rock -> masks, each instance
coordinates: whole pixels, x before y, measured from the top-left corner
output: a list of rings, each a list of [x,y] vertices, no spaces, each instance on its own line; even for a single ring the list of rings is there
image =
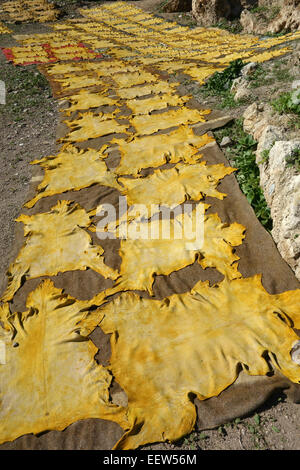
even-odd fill
[[[5,105],[6,103],[6,91],[5,82],[1,80],[0,81],[0,104]]]
[[[239,17],[243,9],[256,7],[258,3],[258,0],[229,0],[230,6],[231,6],[231,10],[230,19],[237,18]]]
[[[299,1],[294,1],[289,2],[287,1],[285,5],[281,8],[280,13],[276,17],[269,25],[269,31],[272,33],[277,33],[284,30],[296,31],[300,29],[300,6]]]
[[[258,4],[258,0],[240,0],[240,5],[241,3],[242,8],[246,9],[247,8],[253,8],[257,6]]]
[[[254,125],[258,119],[259,115],[258,107],[257,103],[254,102],[246,109],[243,115],[244,120],[244,124],[243,124],[245,132],[249,133],[253,133],[252,132]]]
[[[300,43],[298,40],[297,42],[295,41],[293,54],[290,55],[288,59],[288,64],[287,64],[292,71],[294,69],[297,75],[300,65]]]
[[[246,77],[250,75],[254,72],[258,65],[256,62],[251,62],[249,63],[243,67],[241,73],[243,77]]]
[[[300,147],[300,140],[292,141],[277,141],[270,151],[268,166],[264,169],[265,174],[262,179],[262,183],[266,198],[271,210],[271,215],[273,219],[273,226],[272,235],[277,245],[280,254],[296,273],[297,270],[300,280],[300,264],[299,260],[300,250],[300,237],[298,236],[300,232],[300,177],[293,168],[288,167],[286,160],[291,154],[293,150]],[[276,186],[271,198],[267,198],[268,191],[273,183]]]
[[[300,87],[296,89],[295,89],[292,94],[291,97],[291,101],[292,99],[293,104],[298,105],[300,104]]]
[[[296,80],[294,81],[293,81],[292,85],[292,89],[296,89],[300,88],[300,80]]]
[[[192,7],[192,0],[169,0],[167,4],[162,7],[162,11],[167,13],[180,12],[191,11]]]
[[[258,0],[192,0],[192,10],[194,18],[196,19],[198,23],[204,24],[207,26],[215,24],[221,19],[224,18],[232,20],[239,17],[243,9],[248,8],[252,8],[258,5]]]
[[[248,81],[243,77],[239,77],[233,81],[231,89],[231,92],[235,95],[234,98],[235,101],[249,97],[251,93],[250,89],[248,87]]]
[[[264,110],[264,103],[260,103],[257,105],[257,109],[259,112],[263,112]]]
[[[203,24],[210,25],[215,24],[222,18],[228,18],[231,13],[231,8],[229,0],[192,0],[192,13],[194,17],[198,23]]]
[[[261,18],[259,18],[253,13],[246,9],[244,9],[241,14],[240,18],[240,22],[243,28],[243,32],[249,34],[262,34],[267,31],[265,31],[265,25]]]
[[[240,20],[244,33],[253,34],[263,34],[268,32],[277,33],[286,30],[295,31],[300,29],[300,4],[299,0],[280,0],[271,2],[268,0],[260,0],[258,5],[265,8],[263,14],[250,11],[245,7],[241,14]],[[274,7],[279,7],[280,9],[278,14],[269,22],[268,17],[274,13]]]
[[[270,124],[272,114],[268,106],[261,107],[254,102],[244,113],[244,130],[252,135],[258,142],[256,157],[260,172],[260,182],[267,203],[270,208],[273,225],[272,235],[274,240],[281,255],[294,271],[297,278],[300,280],[300,176],[294,168],[287,165],[287,158],[292,155],[293,150],[300,148],[300,140],[296,139],[288,141],[284,141],[285,133],[285,129]],[[262,152],[269,149],[269,155],[267,160],[262,161]]]
[[[255,19],[255,15],[246,9],[244,9],[241,14],[240,21],[241,24],[243,28],[243,32],[246,33],[252,33],[254,30]]]
[[[243,124],[245,132],[252,134],[255,140],[259,140],[265,128],[268,124],[268,119],[264,112],[259,111],[257,103],[254,103],[248,107],[245,111],[243,115],[244,120],[244,124]]]
[[[262,117],[256,121],[253,127],[252,133],[255,140],[259,140],[265,128],[268,124],[268,121],[264,113],[262,113]]]
[[[257,164],[261,162],[263,158],[263,151],[267,150],[271,150],[271,149],[277,141],[282,140],[284,136],[282,131],[281,131],[279,127],[272,126],[270,125],[266,125],[263,130],[257,147],[256,160]]]
[[[223,138],[220,144],[221,147],[225,147],[231,144],[232,141],[231,140],[228,136],[227,136],[223,137]]]
[[[234,79],[232,83],[231,90],[229,90],[233,93],[235,93],[239,87],[240,87],[243,82],[243,78],[241,77],[237,77],[239,78]]]
[[[245,87],[239,87],[236,92],[234,97],[234,101],[238,102],[237,101],[245,99],[250,97],[251,95],[251,91],[249,88]]]

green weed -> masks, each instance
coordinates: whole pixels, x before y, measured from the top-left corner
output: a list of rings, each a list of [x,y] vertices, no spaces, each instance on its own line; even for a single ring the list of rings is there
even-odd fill
[[[289,73],[288,69],[284,68],[275,68],[272,72],[273,75],[275,80],[278,81],[289,81],[293,80],[294,77]]]
[[[280,11],[280,7],[276,6],[271,7],[263,6],[256,6],[258,7],[253,7],[250,11],[253,13],[258,14],[262,19],[270,21],[274,19],[279,13]]]
[[[164,7],[168,4],[170,0],[164,0],[157,6],[157,10],[159,13],[163,13],[164,11]]]
[[[295,130],[300,129],[300,116],[295,116],[295,117],[289,120],[288,123],[288,127],[292,129],[293,130]]]
[[[227,68],[221,72],[215,72],[206,82],[203,86],[203,89],[211,95],[221,95],[226,92],[231,88],[233,80],[239,77],[242,69],[246,64],[240,59],[231,62]]]
[[[243,29],[243,28],[239,20],[228,21],[224,18],[217,23],[211,26],[221,29],[223,29],[233,34],[237,34],[241,32]]]
[[[272,426],[272,430],[277,433],[280,433],[280,429],[275,426]]]
[[[221,97],[221,101],[217,107],[222,108],[232,108],[237,107],[243,102],[234,100],[234,95],[230,91],[232,84],[233,80],[239,77],[242,69],[246,64],[240,59],[231,62],[227,68],[221,72],[215,72],[206,82],[200,89],[201,93],[205,96],[214,96],[216,95]]]
[[[270,149],[266,149],[262,151],[260,155],[261,157],[261,161],[260,159],[259,163],[263,164],[261,163],[266,163],[268,161],[270,152]]]
[[[258,65],[254,71],[250,74],[247,76],[247,80],[251,83],[249,83],[250,88],[257,88],[266,84],[266,80],[267,72],[261,65]],[[268,78],[267,84],[270,85],[270,81]]]
[[[196,27],[197,26],[197,22],[194,20],[192,16],[186,13],[182,13],[180,18],[178,15],[178,18],[176,20],[178,24],[181,24],[188,27],[192,29]]]
[[[265,13],[267,11],[267,7],[263,6],[256,6],[258,7],[254,7],[250,9],[250,12],[253,13],[259,13],[257,14]]]
[[[9,64],[2,68],[0,75],[0,79],[5,82],[6,90],[6,104],[0,108],[0,114],[2,113],[8,115],[16,122],[23,121],[25,113],[30,115],[34,112],[36,108],[50,109],[50,103],[51,91],[46,78],[37,71],[36,67],[17,67]]]
[[[270,12],[268,16],[269,16],[269,20],[273,20],[279,13],[280,11],[280,7],[278,6],[273,6],[272,8],[271,6]]]
[[[289,29],[284,29],[277,33],[266,32],[263,36],[266,37],[280,37],[285,35],[291,33],[291,30]]]
[[[229,90],[222,95],[222,100],[216,107],[221,109],[230,108],[234,108],[240,106],[241,103],[240,100],[236,101],[234,100],[234,96]]]
[[[187,446],[188,448],[188,450],[197,450],[199,446],[198,447],[197,437],[197,433],[194,432],[187,437],[183,439],[183,445]],[[200,439],[203,439],[203,437],[201,438],[200,436]],[[200,435],[201,437],[201,434]],[[205,437],[206,439],[206,436]]]
[[[300,148],[298,148],[293,150],[290,156],[286,157],[287,166],[291,167],[295,167],[298,172],[300,172]]]
[[[270,151],[274,145],[276,141],[274,140],[271,144],[269,148],[262,151],[260,155],[261,159],[259,162],[261,164],[265,163],[269,160],[270,152]]]
[[[254,416],[254,421],[257,426],[260,425],[261,419],[259,415],[259,414],[256,413]]]
[[[300,103],[296,102],[300,99],[300,92],[299,90],[297,97],[295,91],[291,91],[293,92],[288,92],[280,94],[278,98],[271,101],[271,104],[274,109],[280,114],[286,114],[293,113],[299,116],[300,116]]]
[[[253,417],[253,418],[252,422],[246,424],[246,428],[247,428],[251,435],[251,437],[254,447],[259,450],[267,449],[268,445],[264,436],[263,430],[262,427],[262,420],[259,414],[256,413]]]

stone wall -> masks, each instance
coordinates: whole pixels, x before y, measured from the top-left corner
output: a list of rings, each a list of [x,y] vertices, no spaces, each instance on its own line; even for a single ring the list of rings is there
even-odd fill
[[[258,142],[258,146],[256,156],[256,161],[259,167],[260,173],[260,182],[267,203],[270,208],[273,225],[272,236],[283,259],[288,263],[295,273],[296,277],[300,280],[300,175],[294,167],[290,167],[287,160],[295,150],[300,149],[300,138],[289,140],[285,140],[285,135],[284,130],[279,127],[270,124],[271,111],[267,106],[263,107],[254,103],[244,112],[244,128],[246,132],[251,134]],[[263,150],[269,151],[269,155],[267,159],[263,158]]]
[[[192,0],[192,12],[194,17],[198,23],[206,26],[210,26],[216,24],[222,19],[226,19],[231,20],[239,17],[245,33],[262,34],[267,32],[276,33],[285,30],[294,31],[300,29],[300,0],[206,0]],[[256,12],[249,11],[256,6],[263,7],[270,10]],[[280,7],[280,12],[274,15],[275,7]],[[179,2],[179,0],[170,0],[173,2]]]
[[[244,8],[250,8],[256,6],[259,0],[192,0],[192,9],[193,15],[198,22],[205,25],[210,25],[215,24],[222,18],[231,19],[238,18]]]

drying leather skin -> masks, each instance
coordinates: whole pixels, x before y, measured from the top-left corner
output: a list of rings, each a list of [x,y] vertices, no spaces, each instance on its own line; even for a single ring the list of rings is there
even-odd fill
[[[27,200],[18,221],[7,279],[1,279],[0,340],[5,344],[5,361],[1,362],[0,433],[1,449],[41,448],[54,449],[132,449],[148,443],[178,439],[193,430],[213,427],[252,411],[278,389],[285,390],[296,402],[299,398],[300,369],[295,352],[299,341],[299,283],[279,254],[271,237],[260,224],[237,183],[234,173],[209,131],[230,122],[231,117],[202,107],[188,98],[184,89],[167,75],[177,71],[200,83],[216,71],[221,71],[235,58],[261,61],[284,54],[290,48],[275,49],[281,44],[298,38],[298,33],[260,41],[257,37],[233,35],[223,30],[188,29],[152,16],[127,3],[118,2],[82,12],[83,18],[54,24],[53,33],[19,38],[23,46],[6,52],[14,63],[45,62],[41,69],[50,82],[54,95],[65,102],[61,110],[62,121],[58,128],[58,143],[63,145],[56,154],[32,161],[34,176]],[[130,234],[163,228],[166,220],[152,220],[157,205],[176,206],[192,204],[192,215],[199,207],[204,213],[204,243],[199,245],[189,232],[179,240],[122,238],[123,222],[128,215]],[[126,199],[128,210],[101,231],[111,230],[114,237],[99,239],[97,208],[108,203],[118,210],[121,196]],[[169,222],[172,229],[184,225],[183,214],[178,214]],[[91,48],[99,41],[109,57],[102,59]],[[98,60],[83,62],[72,60],[76,54],[81,58]]]

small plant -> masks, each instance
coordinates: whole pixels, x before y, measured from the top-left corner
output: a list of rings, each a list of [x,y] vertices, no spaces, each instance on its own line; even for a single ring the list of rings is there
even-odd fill
[[[262,86],[266,84],[266,80],[267,72],[263,67],[262,65],[258,65],[254,71],[246,77],[249,82],[250,89],[251,88],[256,88]],[[269,86],[271,82],[268,78],[268,84]]]
[[[271,101],[272,106],[279,114],[292,113],[296,114],[300,117],[300,90],[296,90],[298,91],[288,92],[280,94],[278,98]]]
[[[169,3],[169,0],[164,0],[158,5],[157,10],[159,13],[163,13],[164,11],[165,6]]]
[[[250,10],[251,13],[255,13],[262,14],[266,12],[267,11],[267,7],[261,6],[256,6],[258,7],[254,7],[251,9]]]
[[[221,72],[215,72],[206,82],[203,86],[204,89],[210,93],[208,94],[214,94],[221,95],[231,89],[232,83],[234,79],[239,77],[242,69],[246,64],[241,59],[237,59],[237,60],[230,62],[229,66],[225,70]]]
[[[269,19],[272,20],[280,13],[280,7],[278,6],[272,6],[269,15]]]
[[[286,157],[287,166],[291,167],[295,167],[298,172],[300,172],[300,148],[298,148],[293,150],[290,156]]]
[[[277,81],[291,81],[294,77],[290,74],[288,69],[286,68],[280,68],[278,67],[274,69],[272,73],[273,73],[274,79]]]
[[[288,121],[288,127],[292,129],[293,130],[295,130],[300,129],[300,116],[296,116],[294,117]]]
[[[44,76],[40,74],[34,66],[23,68],[16,67],[10,64],[6,64],[1,70],[0,79],[4,81],[6,85],[6,104],[0,107],[0,115],[3,113],[8,115],[16,122],[22,121],[25,115],[34,112],[36,108],[50,108],[50,103],[51,91],[48,82]]]
[[[227,21],[228,20],[224,19],[222,20],[212,26],[221,29],[223,29],[233,34],[237,34],[241,32],[243,29],[243,28],[239,20]]]
[[[273,425],[272,428],[273,431],[277,433],[280,433],[280,429],[277,427]]]
[[[218,431],[219,435],[225,437],[227,436],[227,432],[224,425],[223,426],[219,426]]]
[[[241,101],[235,101],[234,96],[230,91],[232,84],[233,80],[239,77],[242,69],[246,64],[240,59],[231,62],[227,68],[221,72],[215,72],[205,83],[200,90],[204,96],[213,96],[217,95],[223,97],[218,106],[220,109],[226,108],[231,108],[238,107],[241,103]]]
[[[259,426],[261,422],[261,418],[260,418],[259,414],[256,413],[254,416],[254,421],[257,426]]]
[[[258,14],[260,18],[261,18],[266,21],[266,20],[271,21],[278,15],[280,11],[280,7],[278,6],[269,7],[265,6],[256,6],[258,7],[253,7],[250,11],[252,12],[250,13]]]
[[[189,450],[197,450],[198,446],[197,439],[197,433],[192,433],[187,437],[183,439],[183,445],[189,448],[187,449]],[[200,438],[201,434],[199,435],[200,439],[204,439],[202,438],[204,437]],[[205,438],[207,437],[206,435]],[[203,432],[202,434],[204,434]]]
[[[269,148],[262,151],[260,155],[261,156],[261,160],[259,162],[260,164],[265,163],[269,160],[270,152],[276,141],[274,140],[271,144]]]
[[[284,29],[277,33],[273,33],[269,32],[264,33],[264,36],[267,37],[280,37],[285,35],[291,33],[291,30],[289,29]]]
[[[228,108],[234,108],[240,106],[241,103],[240,100],[236,101],[234,100],[234,96],[229,90],[222,95],[222,100],[217,106],[217,108],[223,109]]]
[[[261,156],[261,160],[259,162],[260,164],[265,163],[268,161],[270,152],[270,149],[266,149],[262,151],[260,155]]]

